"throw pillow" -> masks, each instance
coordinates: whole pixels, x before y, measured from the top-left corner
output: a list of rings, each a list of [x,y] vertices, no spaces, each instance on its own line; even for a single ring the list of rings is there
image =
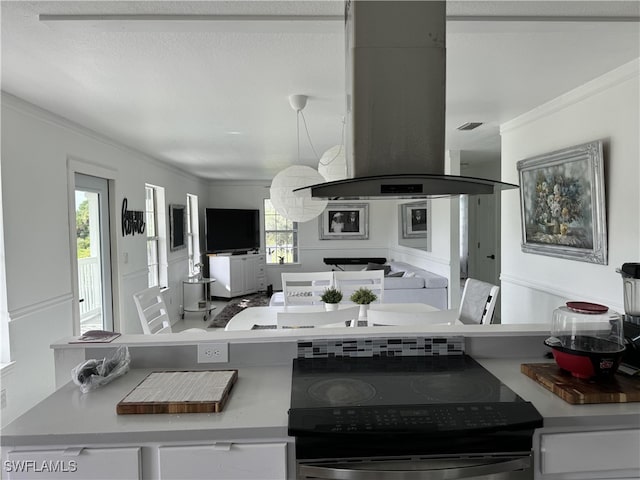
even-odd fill
[[[366,270],[384,270],[384,275],[387,275],[391,270],[391,266],[389,265],[378,264],[369,262],[366,268]]]
[[[386,275],[386,277],[403,277],[403,276],[405,272],[403,271],[399,271],[397,272],[393,272]]]

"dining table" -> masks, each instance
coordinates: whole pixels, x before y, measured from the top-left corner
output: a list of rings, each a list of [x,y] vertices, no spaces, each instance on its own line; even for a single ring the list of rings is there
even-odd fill
[[[277,329],[277,317],[279,312],[301,313],[320,312],[325,310],[324,304],[311,305],[268,306],[250,307],[243,310],[230,319],[225,328],[226,331]],[[369,305],[369,310],[376,310],[389,313],[390,318],[395,313],[427,313],[431,323],[448,324],[454,324],[459,323],[457,309],[441,310],[436,307],[422,303],[381,303]],[[353,303],[340,303],[338,309],[353,307]],[[359,320],[359,326],[368,326],[367,321]]]

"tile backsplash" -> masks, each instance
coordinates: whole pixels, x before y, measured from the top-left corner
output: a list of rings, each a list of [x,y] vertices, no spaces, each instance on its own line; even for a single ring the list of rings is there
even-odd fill
[[[464,351],[464,337],[460,336],[452,337],[401,337],[377,338],[321,339],[315,339],[308,341],[297,341],[297,358],[355,357],[380,357],[454,355],[462,355]]]

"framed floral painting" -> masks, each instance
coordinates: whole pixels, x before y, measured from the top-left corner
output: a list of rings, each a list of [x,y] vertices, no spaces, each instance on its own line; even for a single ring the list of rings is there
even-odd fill
[[[518,161],[517,168],[519,173],[522,229],[522,250],[526,252],[600,264],[607,264],[607,240],[603,150],[602,141],[596,141]]]

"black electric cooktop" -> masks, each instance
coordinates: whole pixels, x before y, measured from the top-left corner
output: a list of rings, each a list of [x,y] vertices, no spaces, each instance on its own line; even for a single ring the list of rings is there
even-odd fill
[[[294,359],[291,405],[293,409],[302,408],[428,404],[495,402],[516,402],[521,400],[518,396],[474,360],[465,355],[453,356],[345,358]]]
[[[291,407],[289,413],[289,434],[298,437],[332,437],[336,439],[348,437],[391,435],[431,437],[440,441],[445,437],[470,437],[476,435],[499,434],[504,431],[525,431],[530,436],[532,429],[542,426],[542,418],[531,403],[525,401],[468,355],[453,356],[295,359],[293,365]]]

